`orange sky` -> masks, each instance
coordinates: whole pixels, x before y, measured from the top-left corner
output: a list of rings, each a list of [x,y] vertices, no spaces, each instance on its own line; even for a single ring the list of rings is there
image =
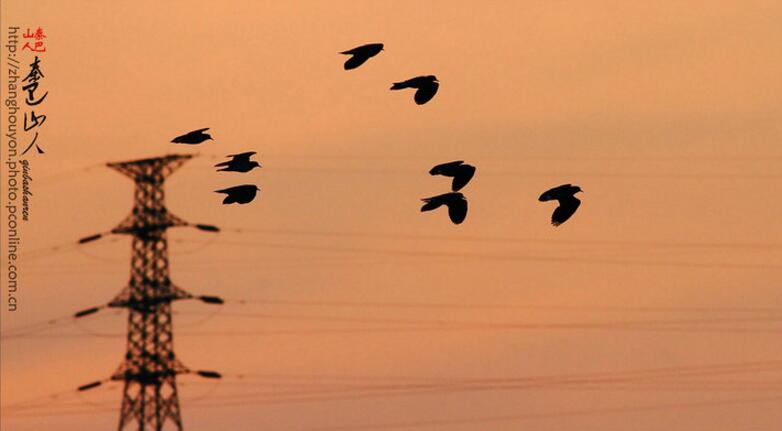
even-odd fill
[[[48,36],[44,63],[47,121],[40,140],[47,154],[33,157],[32,221],[24,225],[20,311],[1,313],[4,332],[110,301],[128,280],[129,238],[109,238],[69,252],[49,252],[50,247],[113,228],[131,210],[132,182],[100,164],[176,152],[199,155],[172,176],[166,187],[168,209],[188,221],[216,224],[228,230],[217,235],[182,228],[169,232],[172,281],[189,292],[256,301],[244,305],[230,301],[213,317],[214,305],[175,303],[175,349],[185,365],[226,373],[219,386],[188,375],[179,379],[186,430],[313,430],[318,429],[537,430],[778,430],[782,422],[780,364],[759,371],[756,364],[782,360],[782,254],[781,143],[782,133],[782,3],[769,1],[622,2],[618,1],[419,2],[3,1],[2,37],[8,25],[44,28]],[[76,396],[73,387],[112,375],[125,353],[125,315],[109,310],[80,322],[2,341],[2,428],[15,431],[116,428],[121,389],[115,384]],[[345,384],[366,385],[563,376],[680,367],[689,368],[738,363],[739,372],[618,383],[566,384],[366,395],[377,388],[342,392]],[[427,175],[432,165],[461,158],[479,169],[464,191],[471,206],[466,222],[454,227],[443,211],[421,214],[419,199],[448,191],[448,180]],[[542,190],[571,181],[585,189],[578,213],[558,229],[548,225],[553,204],[536,201]],[[414,105],[411,92],[388,92],[391,82],[433,73],[442,81],[439,93],[425,106]],[[255,150],[265,168],[246,174],[215,173],[211,168],[224,154]],[[339,52],[369,42],[385,42],[386,50],[355,71],[344,72]],[[213,190],[241,183],[258,183],[261,195],[250,205],[224,207]],[[196,148],[168,144],[175,135],[206,126],[216,139]],[[17,404],[40,397],[45,401],[33,410],[20,410]]]

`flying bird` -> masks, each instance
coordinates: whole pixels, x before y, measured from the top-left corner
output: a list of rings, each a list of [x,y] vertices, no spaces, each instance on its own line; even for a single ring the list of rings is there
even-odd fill
[[[425,203],[421,209],[421,212],[431,211],[438,208],[443,205],[447,205],[449,216],[452,222],[457,225],[463,222],[466,217],[468,208],[468,204],[462,193],[453,192],[422,199]]]
[[[573,195],[582,191],[580,187],[569,184],[565,184],[551,189],[543,193],[539,198],[541,202],[553,200],[557,200],[560,204],[553,212],[551,222],[553,226],[559,226],[570,218],[576,211],[582,202]]]
[[[425,104],[434,97],[438,90],[439,86],[439,82],[434,75],[430,75],[426,76],[421,76],[410,79],[406,81],[394,83],[391,88],[391,90],[398,90],[408,88],[413,88],[417,89],[414,98],[415,102],[419,105]]]
[[[344,64],[344,69],[347,70],[355,69],[364,63],[370,58],[380,53],[383,49],[384,45],[381,43],[373,43],[360,46],[346,51],[340,52],[340,54],[348,55],[352,56]]]
[[[257,167],[259,168],[262,166],[256,161],[251,161],[250,158],[257,153],[253,151],[228,155],[225,157],[232,157],[232,159],[227,161],[216,164],[215,167],[221,167],[223,168],[216,171],[248,172]]]
[[[190,144],[199,144],[207,140],[214,140],[208,133],[203,133],[210,128],[202,128],[177,137],[172,140],[171,143]]]
[[[259,189],[256,185],[251,185],[247,184],[214,191],[218,193],[223,193],[227,195],[223,201],[224,205],[235,203],[242,204],[246,204],[254,200]]]
[[[468,184],[475,174],[476,168],[473,166],[468,164],[464,164],[464,161],[454,161],[452,162],[444,163],[433,167],[429,172],[432,175],[442,175],[448,177],[453,177],[452,186],[452,191],[458,191]]]

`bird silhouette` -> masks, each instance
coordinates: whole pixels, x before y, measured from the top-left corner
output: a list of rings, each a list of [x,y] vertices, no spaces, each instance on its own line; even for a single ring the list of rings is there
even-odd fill
[[[228,155],[225,157],[232,157],[232,159],[227,161],[216,164],[215,167],[221,167],[223,168],[216,171],[248,172],[257,167],[259,168],[262,166],[256,161],[251,161],[250,158],[257,153],[253,151],[249,152]]]
[[[431,211],[438,208],[443,205],[447,205],[449,216],[452,222],[457,225],[463,222],[466,217],[468,208],[468,204],[462,193],[451,192],[448,193],[428,198],[421,199],[425,203],[421,209],[421,212]]]
[[[575,197],[575,193],[582,192],[580,187],[569,184],[565,184],[551,189],[543,193],[539,198],[541,202],[553,200],[558,200],[559,206],[553,211],[551,222],[553,226],[559,226],[570,218],[576,211],[581,203],[581,201]]]
[[[245,204],[253,201],[256,196],[258,190],[261,190],[255,185],[246,184],[214,191],[218,193],[223,193],[227,195],[223,200],[223,204],[233,204],[231,203]]]
[[[172,140],[171,143],[190,144],[199,144],[207,140],[214,140],[208,133],[203,133],[210,128],[202,128],[177,137]]]
[[[350,70],[354,69],[365,63],[370,58],[380,53],[383,49],[384,45],[381,43],[370,43],[345,51],[339,53],[352,56],[344,64],[344,70]]]
[[[394,83],[391,88],[391,90],[398,90],[408,88],[416,88],[417,90],[414,96],[415,102],[419,105],[425,104],[434,97],[438,90],[439,86],[439,82],[434,75],[429,75],[427,76],[420,76],[401,82]]]
[[[434,166],[429,172],[432,175],[442,175],[448,177],[453,177],[452,186],[452,191],[458,191],[468,184],[475,174],[476,169],[473,165],[466,164],[462,161],[454,161]]]

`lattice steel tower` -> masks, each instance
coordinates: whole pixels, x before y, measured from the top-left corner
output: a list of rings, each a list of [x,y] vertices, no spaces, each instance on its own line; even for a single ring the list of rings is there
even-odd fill
[[[109,303],[108,307],[123,307],[129,309],[127,340],[127,350],[124,361],[109,380],[125,381],[118,430],[157,431],[183,429],[175,375],[192,372],[179,361],[174,352],[171,307],[171,302],[175,300],[197,298],[173,284],[170,280],[166,231],[171,227],[190,226],[209,231],[219,231],[216,227],[208,225],[191,225],[167,211],[164,202],[164,180],[192,156],[188,155],[170,155],[168,156],[107,164],[135,181],[134,206],[131,214],[110,233],[132,235],[132,258],[129,284]],[[222,303],[221,299],[211,296],[196,297],[208,303]],[[218,373],[210,371],[196,371],[203,377],[220,377]],[[79,318],[95,312],[100,308],[96,307],[76,314]],[[100,234],[81,239],[80,243],[92,241],[104,235]],[[101,381],[79,387],[84,390],[100,385]]]

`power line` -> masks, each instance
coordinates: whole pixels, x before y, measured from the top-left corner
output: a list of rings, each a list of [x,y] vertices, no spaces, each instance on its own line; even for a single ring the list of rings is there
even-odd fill
[[[213,384],[208,392],[187,400],[201,407],[220,407],[237,405],[284,404],[324,401],[361,400],[382,397],[416,396],[446,393],[521,390],[609,390],[614,391],[643,390],[720,392],[731,391],[781,391],[782,387],[779,382],[769,381],[702,380],[706,378],[782,371],[782,360],[709,364],[551,375],[511,377],[429,377],[309,374],[305,375],[276,374],[224,374],[225,382],[249,383],[251,387],[265,387],[265,392],[253,392],[222,394],[207,402],[196,402],[210,397],[217,386]],[[36,415],[36,409],[47,408],[44,412],[52,415],[85,412],[78,403],[62,404],[63,395],[74,395],[72,390],[4,406],[12,409],[11,416],[22,417]],[[99,409],[107,403],[87,403]],[[293,387],[283,383],[293,381]],[[87,412],[97,411],[90,408]]]
[[[454,252],[444,251],[428,251],[366,247],[328,246],[310,245],[253,241],[219,241],[220,244],[275,249],[286,249],[316,251],[335,253],[347,253],[427,257],[446,257],[470,260],[509,261],[518,261],[544,263],[575,263],[616,265],[677,267],[698,269],[761,270],[771,270],[776,271],[782,269],[782,265],[767,263],[703,262],[692,262],[653,260],[607,258],[572,257],[526,255],[503,253]],[[196,240],[186,240],[193,242],[200,242]]]
[[[654,411],[673,409],[708,407],[777,402],[782,400],[782,396],[774,396],[772,397],[762,397],[707,401],[687,402],[656,404],[634,405],[589,409],[578,409],[557,411],[542,413],[519,414],[500,416],[491,416],[455,419],[436,419],[390,422],[378,424],[367,423],[363,424],[338,426],[322,426],[298,429],[304,431],[361,431],[395,429],[416,428],[431,426],[439,426],[511,422],[538,419],[585,416]]]
[[[283,235],[338,237],[382,239],[429,240],[456,242],[518,243],[525,244],[532,243],[574,245],[600,245],[638,247],[685,248],[735,248],[758,249],[782,249],[782,243],[768,242],[764,243],[740,242],[692,242],[645,240],[594,240],[584,239],[578,240],[506,237],[478,236],[455,236],[435,235],[420,233],[363,232],[334,231],[290,228],[276,228],[272,229],[227,227],[229,228],[221,228],[221,233],[237,233],[244,234],[251,233]]]
[[[347,333],[421,332],[444,331],[567,330],[587,330],[716,333],[739,333],[772,334],[779,328],[740,327],[734,324],[782,323],[782,316],[777,309],[727,309],[643,308],[635,309],[624,307],[560,307],[541,307],[548,311],[582,310],[601,311],[672,312],[696,311],[701,314],[730,313],[740,312],[743,316],[678,319],[612,320],[555,322],[545,321],[468,321],[448,319],[421,319],[309,314],[278,314],[266,312],[235,312],[223,311],[221,307],[210,313],[180,312],[174,314],[205,316],[181,327],[186,328],[196,327],[216,317],[230,317],[303,322],[330,322],[366,324],[370,327],[287,329],[202,332],[182,331],[181,335],[189,336],[198,335],[307,335]],[[121,337],[122,333],[108,333],[96,331],[79,324],[79,318],[94,314],[108,305],[82,310],[75,315],[32,324],[2,333],[2,339],[68,338],[85,336],[106,337]],[[458,304],[372,303],[350,302],[323,303],[295,301],[278,301],[276,305],[297,305],[353,308],[357,306],[404,308],[411,306],[415,309],[443,308],[448,309],[492,309],[507,310],[520,309],[535,310],[536,306],[499,306],[478,304],[473,307]],[[41,333],[56,328],[65,324],[75,324],[83,333]],[[247,305],[245,300],[227,300],[224,305]],[[262,301],[257,304],[276,304],[272,301]],[[762,314],[747,318],[747,313]],[[404,326],[375,326],[388,324]]]
[[[665,306],[622,306],[600,305],[591,306],[575,305],[527,304],[490,304],[472,303],[468,304],[452,303],[419,302],[345,301],[318,301],[271,299],[248,299],[226,298],[226,304],[238,304],[242,305],[251,304],[284,306],[368,308],[402,308],[425,309],[484,309],[507,310],[535,310],[625,312],[631,311],[640,312],[687,312],[710,313],[782,313],[782,308],[772,307],[683,307]]]

